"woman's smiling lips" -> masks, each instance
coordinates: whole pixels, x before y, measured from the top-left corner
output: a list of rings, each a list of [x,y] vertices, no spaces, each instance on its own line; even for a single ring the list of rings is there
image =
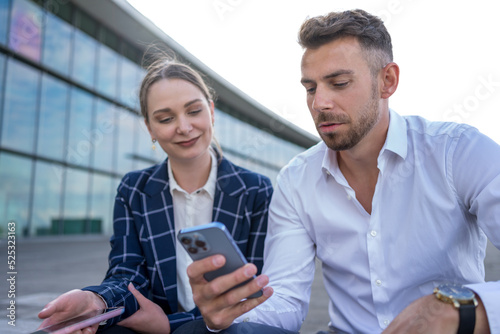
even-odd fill
[[[199,138],[200,137],[196,137],[194,138],[186,141],[182,141],[175,143],[178,145],[185,147],[189,147],[195,144],[196,142]]]

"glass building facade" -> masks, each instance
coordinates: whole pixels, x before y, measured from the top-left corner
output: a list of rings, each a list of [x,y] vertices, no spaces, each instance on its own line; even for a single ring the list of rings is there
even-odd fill
[[[139,84],[145,72],[141,65],[143,51],[69,1],[0,0],[0,235],[5,235],[7,222],[16,221],[18,235],[29,236],[96,233],[109,235],[112,230],[112,211],[117,184],[126,172],[147,167],[162,161],[167,156],[160,150],[152,151],[150,137],[139,112],[137,93]],[[222,100],[216,103],[216,123],[215,132],[225,155],[236,164],[264,174],[274,180],[281,167],[305,148],[255,124],[237,111],[231,108]]]

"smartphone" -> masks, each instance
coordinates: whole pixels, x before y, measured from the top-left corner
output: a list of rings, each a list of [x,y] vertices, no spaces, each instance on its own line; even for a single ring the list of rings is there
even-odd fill
[[[79,316],[72,318],[66,320],[49,326],[44,328],[39,329],[31,334],[41,334],[46,333],[63,334],[67,334],[91,326],[95,324],[122,314],[124,311],[124,307],[112,307],[114,308],[100,309],[94,310]]]
[[[236,244],[231,235],[223,223],[216,222],[179,230],[177,237],[183,247],[194,261],[199,260],[212,255],[220,254],[225,256],[226,262],[224,266],[214,271],[206,273],[204,276],[208,282],[220,276],[228,274],[245,265],[248,262]],[[260,290],[247,298],[256,298],[261,296],[263,292]],[[232,288],[241,286],[252,280],[252,278]]]

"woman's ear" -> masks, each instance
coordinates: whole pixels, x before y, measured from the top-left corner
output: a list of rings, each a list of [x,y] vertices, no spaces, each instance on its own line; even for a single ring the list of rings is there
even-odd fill
[[[381,98],[386,99],[390,97],[396,90],[398,86],[399,80],[399,67],[395,62],[391,62],[384,67],[380,72],[381,80]]]

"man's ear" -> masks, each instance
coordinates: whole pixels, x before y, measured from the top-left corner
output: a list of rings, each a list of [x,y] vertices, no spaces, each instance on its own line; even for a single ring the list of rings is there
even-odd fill
[[[399,67],[396,63],[392,62],[384,67],[380,72],[381,88],[380,93],[381,91],[381,98],[386,99],[390,97],[396,90],[398,86],[399,80]]]

